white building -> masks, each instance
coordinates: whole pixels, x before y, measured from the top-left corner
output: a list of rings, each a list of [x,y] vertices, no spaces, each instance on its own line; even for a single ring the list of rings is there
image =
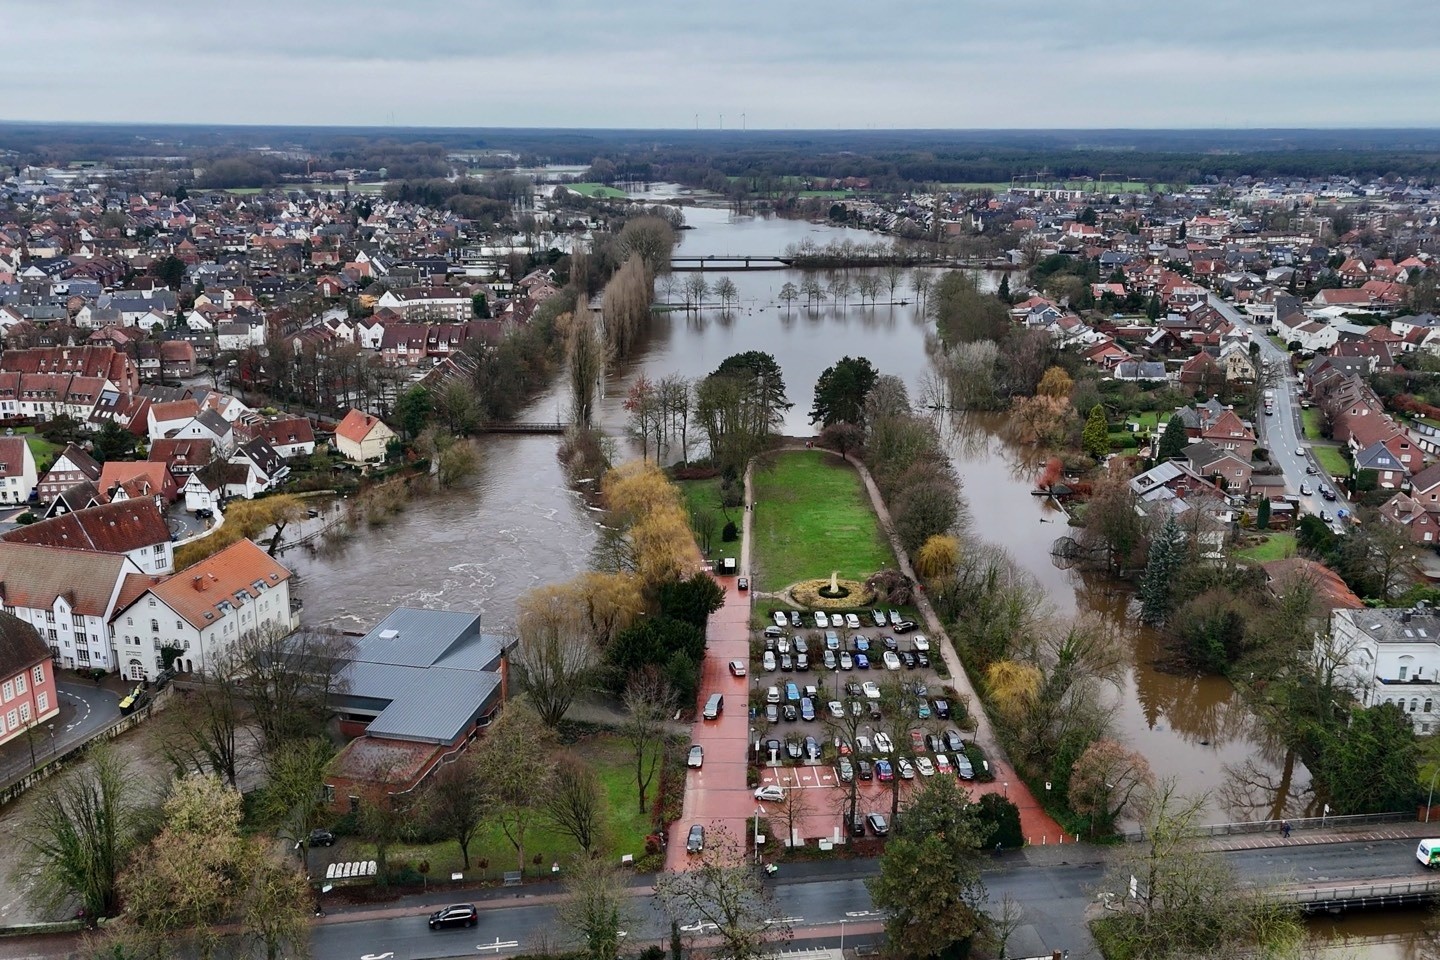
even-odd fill
[[[110,619],[127,594],[150,582],[135,563],[123,555],[0,541],[0,599],[5,611],[34,626],[50,648],[57,666],[67,669],[116,669]]]
[[[239,638],[248,634],[273,631],[289,634],[299,623],[291,610],[289,582],[291,573],[250,540],[243,540],[147,589],[112,618],[118,661],[127,678],[153,679],[164,666],[164,649],[176,651],[173,669],[180,673],[203,672],[220,664]]]
[[[1417,733],[1424,734],[1440,731],[1440,655],[1440,614],[1422,603],[1413,608],[1346,609],[1333,611],[1331,622],[1331,649],[1344,659],[1341,674],[1353,688],[1355,699],[1366,707],[1393,702],[1410,717]]]
[[[27,502],[36,489],[38,482],[37,466],[27,441],[22,437],[0,437],[0,503],[18,504]]]

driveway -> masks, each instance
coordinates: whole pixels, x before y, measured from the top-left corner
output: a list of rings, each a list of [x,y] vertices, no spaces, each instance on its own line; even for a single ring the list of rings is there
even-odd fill
[[[1284,375],[1275,388],[1275,414],[1257,416],[1257,429],[1274,462],[1281,467],[1286,483],[1286,493],[1300,500],[1302,514],[1318,515],[1323,511],[1334,519],[1342,509],[1353,515],[1354,508],[1311,455],[1311,444],[1305,440],[1301,418],[1298,376],[1289,373],[1289,354],[1277,346],[1252,322],[1212,292],[1209,296],[1211,305],[1236,325],[1253,332],[1255,341],[1260,345],[1260,356],[1278,365]],[[1328,501],[1318,494],[1322,484],[1329,485],[1336,494],[1336,500]],[[1309,496],[1300,496],[1302,483],[1312,491]],[[1306,467],[1314,465],[1317,474],[1306,474]]]
[[[118,695],[111,690],[92,684],[63,681],[57,683],[61,703],[59,715],[55,719],[33,728],[33,734],[20,736],[0,746],[0,783],[9,783],[32,770],[32,746],[34,762],[40,764],[95,735],[98,731],[120,718]]]

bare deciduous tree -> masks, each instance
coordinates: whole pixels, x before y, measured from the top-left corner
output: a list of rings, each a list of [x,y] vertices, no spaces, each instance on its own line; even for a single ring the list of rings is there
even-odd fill
[[[554,773],[544,799],[545,810],[556,829],[575,840],[586,857],[592,856],[603,841],[606,808],[599,780],[593,768],[577,754],[568,751],[555,759]]]
[[[631,749],[635,765],[635,781],[638,792],[638,811],[643,814],[646,809],[647,792],[663,761],[665,744],[665,722],[675,708],[674,692],[658,668],[649,667],[628,679],[624,695],[625,714],[621,724],[621,732]]]
[[[789,923],[772,921],[779,914],[769,891],[748,861],[742,844],[724,828],[713,825],[707,828],[705,847],[692,868],[684,872],[662,874],[655,884],[655,896],[670,917],[682,925],[713,924],[715,929],[706,932],[719,941],[721,955],[737,960],[754,960],[775,954],[778,944],[787,941],[791,934]]]

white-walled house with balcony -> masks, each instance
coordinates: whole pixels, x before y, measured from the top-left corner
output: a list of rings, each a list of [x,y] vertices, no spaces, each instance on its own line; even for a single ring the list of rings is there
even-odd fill
[[[1330,649],[1344,658],[1340,675],[1352,686],[1356,700],[1366,707],[1390,703],[1397,705],[1411,720],[1417,734],[1440,732],[1440,613],[1422,603],[1413,608],[1342,609],[1332,612]]]

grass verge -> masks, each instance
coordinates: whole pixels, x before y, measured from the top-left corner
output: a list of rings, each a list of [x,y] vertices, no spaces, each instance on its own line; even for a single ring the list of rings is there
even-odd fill
[[[829,454],[811,450],[782,452],[775,457],[772,466],[755,469],[752,559],[766,589],[779,589],[800,580],[829,576],[835,570],[841,577],[862,581],[879,570],[895,566],[894,555],[885,539],[856,470]]]
[[[37,475],[43,475],[50,467],[62,448],[58,445],[34,433],[34,427],[25,427],[19,429],[16,433],[23,435],[36,463]]]
[[[565,184],[565,189],[575,192],[585,197],[608,199],[624,199],[626,195],[624,191],[600,183],[578,183],[574,184]]]
[[[1320,411],[1314,408],[1302,409],[1301,413],[1303,429],[1305,438],[1310,441],[1317,441],[1322,440],[1320,428]]]
[[[1312,449],[1313,455],[1323,470],[1333,478],[1346,478],[1350,476],[1351,470],[1350,463],[1340,452],[1336,447],[1315,445]]]

